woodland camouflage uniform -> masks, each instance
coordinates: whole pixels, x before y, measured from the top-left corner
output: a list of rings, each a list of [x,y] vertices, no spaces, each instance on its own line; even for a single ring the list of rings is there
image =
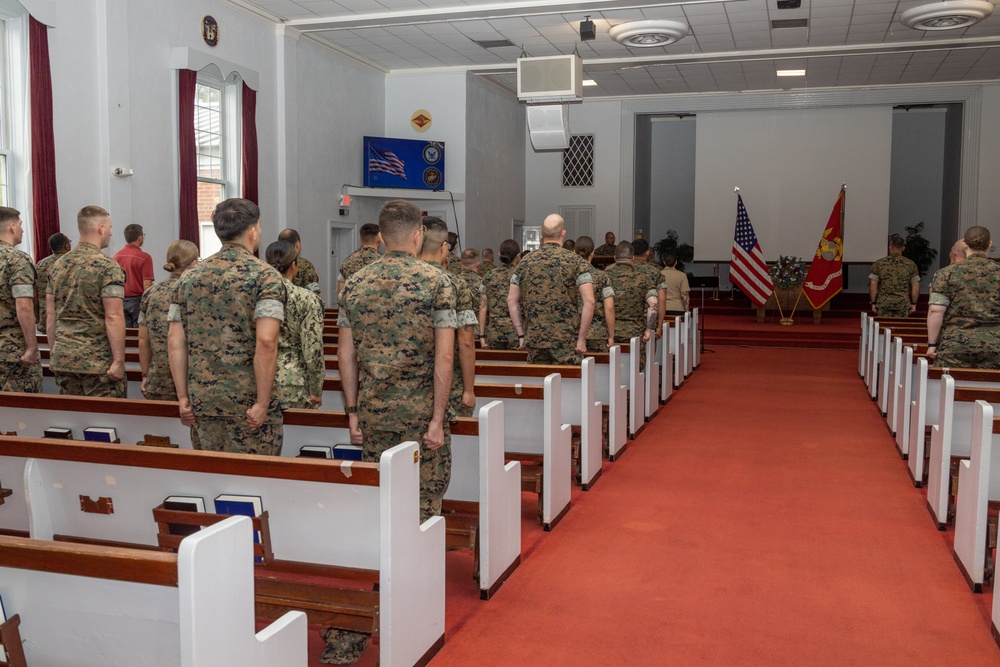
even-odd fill
[[[285,318],[281,328],[278,353],[276,382],[282,387],[282,398],[287,408],[311,408],[315,407],[309,400],[309,396],[322,396],[325,373],[325,362],[323,346],[324,307],[318,296],[306,289],[296,286],[291,282],[285,279],[286,298],[284,312]]]
[[[433,416],[434,388],[435,328],[457,328],[457,298],[453,283],[441,270],[404,252],[394,251],[385,254],[380,261],[367,266],[348,279],[341,294],[338,326],[349,329],[356,349],[358,365],[358,417],[364,440],[363,460],[377,462],[382,452],[404,441],[413,440],[421,444],[421,477],[420,490],[421,522],[441,512],[441,502],[450,480],[451,464],[450,435],[447,414],[444,423],[445,445],[435,450],[423,448],[423,437]]]
[[[103,298],[124,298],[125,273],[115,260],[102,253],[97,246],[89,243],[80,243],[58,261],[50,275],[47,293],[54,296],[56,323],[56,343],[50,357],[50,367],[63,394],[124,398],[126,394],[126,380],[115,381],[105,375],[112,364],[112,353],[106,329]]]
[[[929,301],[930,305],[942,305],[946,308],[934,365],[940,367],[963,367],[1000,369],[1000,265],[983,255],[971,255],[963,261],[941,269],[933,276]]]
[[[20,362],[25,350],[26,342],[16,312],[16,298],[35,298],[35,269],[28,255],[5,241],[0,241],[0,390],[22,392],[37,393],[41,392],[42,372],[40,361],[36,361],[29,366],[25,366]]]
[[[138,324],[147,328],[151,352],[151,358],[147,374],[146,395],[149,400],[177,400],[176,389],[170,372],[167,345],[167,338],[169,323],[167,319],[170,304],[180,274],[171,274],[167,279],[154,285],[143,293],[140,304]]]
[[[308,290],[319,295],[320,289],[318,274],[313,264],[308,260],[300,256],[296,259],[298,266],[298,271],[293,282],[294,285]]]
[[[575,350],[581,317],[579,302],[579,285],[592,283],[591,266],[584,259],[554,243],[543,243],[540,248],[521,260],[512,272],[511,283],[520,287],[520,301],[524,314],[524,322],[529,363],[580,364],[580,357]]]
[[[46,305],[46,292],[49,276],[56,262],[63,257],[63,254],[50,254],[38,262],[35,266],[36,327],[39,332],[46,333],[47,314]]]
[[[495,265],[492,261],[481,261],[478,271],[479,277],[485,277],[489,273],[496,270],[497,267]]]
[[[607,344],[608,336],[605,309],[606,299],[615,297],[615,292],[610,280],[605,271],[592,266],[591,272],[595,297],[595,306],[594,315],[587,336],[587,350],[594,352],[606,352],[608,348]],[[582,297],[578,297],[578,306],[582,309]]]
[[[186,333],[188,353],[188,392],[196,421],[191,430],[192,443],[196,449],[255,454],[280,455],[282,443],[281,389],[276,381],[273,387],[265,421],[259,430],[248,427],[246,411],[256,402],[257,390],[253,364],[256,350],[256,319],[271,318],[284,321],[285,282],[278,273],[239,244],[225,242],[220,251],[189,269],[178,279],[169,310],[169,321],[182,323]]]
[[[648,305],[646,301],[650,296],[656,299],[659,273],[654,277],[652,273],[644,270],[633,264],[615,263],[605,270],[615,291],[615,342],[628,343],[632,337],[642,337],[647,327],[647,313]],[[645,368],[645,346],[640,342],[640,367]]]
[[[876,314],[881,317],[908,317],[910,313],[910,287],[912,283],[919,283],[920,279],[916,264],[911,260],[901,255],[890,254],[872,264],[869,280],[875,280],[878,284],[876,303]]]
[[[426,262],[441,271],[442,275],[451,281],[456,297],[456,313],[458,329],[471,326],[478,330],[478,311],[475,306],[477,302],[467,282],[463,277],[466,272],[458,276],[449,274],[439,262]],[[458,336],[456,330],[454,357],[452,388],[449,399],[446,421],[451,423],[458,416],[471,417],[474,409],[461,409],[461,399],[464,387],[459,350]]]
[[[338,276],[338,282],[344,282],[355,273],[362,268],[380,259],[382,255],[377,249],[363,246],[350,253],[341,264]]]
[[[488,344],[491,349],[506,350],[514,350],[518,348],[518,338],[511,319],[507,303],[511,275],[514,269],[514,265],[508,264],[500,267],[484,276],[480,290],[481,295],[485,297],[487,305],[486,335]]]

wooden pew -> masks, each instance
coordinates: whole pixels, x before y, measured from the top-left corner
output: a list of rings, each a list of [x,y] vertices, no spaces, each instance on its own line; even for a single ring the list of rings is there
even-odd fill
[[[928,508],[940,531],[944,529],[950,518],[949,512],[952,493],[952,466],[955,459],[969,458],[971,451],[973,405],[979,399],[995,405],[1000,405],[1000,388],[956,388],[954,377],[944,374],[940,381],[940,423],[932,427],[928,471],[927,500]]]
[[[193,667],[307,665],[307,620],[303,611],[288,612],[256,634],[253,610],[253,566],[250,518],[232,517],[185,539],[177,555],[147,550],[64,543],[0,536],[0,577],[6,610],[18,612],[26,665],[183,665]]]
[[[954,557],[967,582],[975,593],[982,592],[986,571],[988,540],[988,516],[990,505],[1000,501],[1000,418],[995,418],[993,405],[978,399],[973,406],[970,459],[959,463],[959,487],[956,505],[954,547]],[[994,518],[994,541],[996,525]]]
[[[502,405],[485,411],[476,419],[460,419],[452,428],[453,451],[452,480],[445,497],[455,511],[447,519],[449,537],[459,540],[464,535],[466,545],[477,540],[478,581],[482,597],[488,600],[520,562],[520,472],[516,463],[504,465],[504,415]],[[46,427],[57,426],[73,429],[74,437],[82,438],[82,429],[92,425],[116,427],[120,440],[129,444],[139,442],[149,433],[169,437],[171,442],[184,449],[191,449],[190,430],[179,421],[176,402],[0,393],[0,433],[15,431],[21,436],[41,437]],[[294,409],[284,412],[284,437],[283,456],[295,457],[303,445],[328,445],[350,442],[346,416],[341,412]],[[10,524],[14,516],[27,516],[22,492],[6,499],[8,507],[0,507],[0,532],[7,529],[21,535],[27,520]],[[0,458],[0,486],[24,472],[10,458]],[[474,531],[462,527],[472,521]],[[460,503],[464,512],[456,512]]]
[[[24,475],[32,539],[87,542],[109,546],[157,546],[158,538],[151,511],[170,495],[191,495],[211,499],[220,493],[260,495],[267,515],[273,559],[255,565],[257,614],[266,614],[276,607],[304,608],[313,623],[375,632],[379,638],[381,665],[411,665],[428,660],[441,647],[444,637],[444,520],[437,516],[419,526],[419,463],[416,443],[403,443],[383,453],[379,463],[337,462],[9,437],[0,437],[0,455],[27,458]],[[289,583],[289,577],[306,575],[344,584],[317,586]],[[303,599],[302,588],[315,592],[315,597]],[[378,584],[377,597],[371,593],[373,582]]]

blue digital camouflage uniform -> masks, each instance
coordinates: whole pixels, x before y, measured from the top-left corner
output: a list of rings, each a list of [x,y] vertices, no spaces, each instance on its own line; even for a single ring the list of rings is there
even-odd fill
[[[876,303],[876,315],[883,317],[908,317],[910,313],[910,287],[912,283],[919,283],[920,279],[916,264],[911,260],[901,255],[890,255],[878,260],[872,265],[869,280],[875,280],[878,284]]]
[[[191,429],[192,443],[196,449],[255,454],[280,455],[283,435],[280,386],[275,380],[265,422],[259,430],[248,427],[246,411],[255,403],[257,395],[254,361],[256,346],[256,319],[271,318],[284,321],[285,282],[276,271],[238,244],[224,243],[220,251],[185,271],[177,282],[168,314],[169,321],[183,324],[187,339],[188,357],[188,391],[196,422]]]
[[[576,353],[575,347],[580,325],[579,285],[592,283],[591,267],[583,258],[555,243],[543,243],[540,248],[521,260],[513,270],[510,283],[520,287],[520,302],[523,312],[529,363],[580,364],[580,355]]]
[[[488,273],[483,279],[480,293],[485,296],[487,305],[487,319],[486,330],[487,342],[490,348],[501,350],[514,350],[518,348],[518,341],[517,334],[511,319],[507,303],[510,285],[510,279],[514,269],[513,265],[508,264]]]
[[[365,267],[348,279],[341,295],[338,326],[350,330],[357,354],[359,387],[358,398],[358,417],[364,440],[363,457],[365,461],[377,461],[382,452],[402,442],[412,440],[421,444],[421,478],[420,491],[421,521],[441,513],[441,502],[450,480],[451,458],[448,419],[444,421],[445,445],[435,450],[423,448],[423,437],[433,416],[434,388],[434,328],[457,328],[457,300],[453,283],[437,268],[403,252],[387,252],[381,260]]]
[[[0,391],[9,391],[37,393],[41,392],[42,372],[40,360],[26,366],[20,362],[27,344],[17,316],[16,307],[16,298],[35,299],[35,269],[28,255],[5,241],[0,241]]]
[[[931,286],[929,304],[946,306],[942,329],[939,336],[935,366],[1000,369],[1000,265],[983,255],[972,255],[961,262],[943,268],[934,275]]]
[[[176,389],[170,372],[167,345],[167,337],[169,325],[168,318],[169,308],[179,274],[171,274],[166,280],[155,284],[143,294],[140,303],[138,323],[140,327],[146,326],[151,350],[151,358],[147,374],[146,397],[151,400],[177,401]]]
[[[608,304],[607,299],[614,299],[615,292],[610,280],[605,271],[596,268],[591,265],[591,272],[595,296],[595,309],[593,318],[587,334],[587,350],[594,352],[605,352],[609,349],[607,343],[608,337],[606,311]],[[582,297],[578,297],[580,307],[582,308]]]
[[[56,342],[50,357],[50,367],[63,394],[124,398],[126,394],[126,381],[113,381],[106,374],[112,363],[112,353],[105,322],[104,298],[124,298],[125,273],[115,260],[102,253],[98,247],[89,243],[80,243],[58,261],[50,275],[47,293],[54,296],[56,323]],[[124,336],[124,319],[122,325]]]
[[[295,408],[310,408],[315,407],[309,400],[309,396],[321,396],[325,374],[325,360],[323,352],[323,305],[318,296],[306,289],[298,287],[285,279],[286,298],[284,312],[285,317],[281,329],[278,354],[277,382],[282,388],[282,397],[286,407]]]

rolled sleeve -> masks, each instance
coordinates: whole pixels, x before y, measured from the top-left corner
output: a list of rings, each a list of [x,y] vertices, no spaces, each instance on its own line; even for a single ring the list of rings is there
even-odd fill
[[[946,307],[950,306],[950,299],[946,295],[939,293],[935,292],[931,292],[929,296],[929,305],[938,305]]]
[[[519,285],[519,279],[518,274],[514,273],[512,273],[510,280],[510,284],[517,285]]]
[[[34,298],[34,287],[31,285],[23,284],[21,285],[13,285],[11,289],[12,295],[15,299],[20,298]]]
[[[342,302],[340,309],[339,307],[337,322],[337,326],[340,327],[350,329],[351,325],[347,311]]]
[[[916,283],[920,283],[921,279],[919,275],[914,275],[911,279],[911,284]]]
[[[601,298],[603,299],[612,298],[616,295],[612,286],[608,285],[608,286],[604,287],[601,293]]]
[[[462,310],[457,313],[457,319],[458,327],[474,326],[478,325],[478,318],[476,314],[473,310]]]
[[[433,314],[433,328],[458,328],[458,317],[456,311],[452,309],[447,310],[435,310]]]
[[[869,280],[872,281],[879,282],[879,276],[874,273],[870,273],[868,277]]]
[[[169,306],[167,318],[168,322],[182,322],[181,312],[181,308],[179,304],[175,303],[171,303]]]
[[[576,281],[576,285],[579,286],[585,284],[589,284],[593,282],[591,272],[587,271],[582,273],[577,277]]]
[[[254,311],[254,319],[269,318],[276,319],[280,321],[284,321],[284,305],[281,301],[273,299],[262,299],[257,302]]]
[[[120,298],[124,299],[124,285],[112,284],[102,287],[100,294],[102,298]]]

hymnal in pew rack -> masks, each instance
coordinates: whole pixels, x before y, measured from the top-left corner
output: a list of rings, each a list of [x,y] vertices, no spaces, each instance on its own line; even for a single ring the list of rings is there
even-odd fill
[[[84,439],[88,441],[108,443],[120,443],[115,427],[88,427],[83,430]]]
[[[172,495],[165,499],[162,506],[165,510],[205,513],[206,509],[204,499],[200,497],[190,496],[180,496]],[[172,535],[186,536],[194,533],[201,529],[201,526],[186,524],[173,524],[168,524],[168,532]]]
[[[170,525],[186,525],[198,528],[213,525],[232,515],[194,512],[183,510],[168,510],[162,504],[152,509],[153,516],[158,526],[157,541],[160,548],[164,550],[175,551],[179,548],[180,543],[184,536],[170,533]],[[253,547],[255,562],[268,566],[275,558],[272,550],[267,511],[262,511],[259,516],[251,517],[255,536],[255,543]]]
[[[44,438],[63,439],[73,440],[72,430],[67,428],[59,427],[49,427],[44,430],[43,435]]]

